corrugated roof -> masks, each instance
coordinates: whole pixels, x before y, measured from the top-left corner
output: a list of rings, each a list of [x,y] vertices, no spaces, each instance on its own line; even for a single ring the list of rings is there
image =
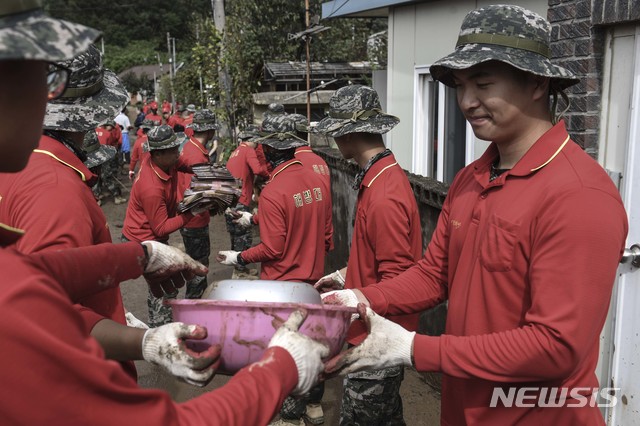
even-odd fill
[[[324,79],[343,76],[366,75],[370,75],[372,71],[371,63],[366,62],[329,63],[313,62],[310,65],[311,75],[313,79]],[[265,71],[264,75],[266,81],[294,81],[306,79],[306,62],[265,62],[264,67]]]

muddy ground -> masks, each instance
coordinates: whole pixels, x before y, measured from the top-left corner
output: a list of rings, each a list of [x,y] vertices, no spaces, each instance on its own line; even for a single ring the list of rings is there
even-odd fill
[[[407,369],[401,391],[403,400],[405,421],[408,426],[439,425],[439,396],[426,384],[415,370]],[[218,374],[210,384],[204,388],[197,388],[176,380],[158,368],[143,362],[136,362],[139,377],[138,381],[141,387],[162,389],[169,393],[175,401],[182,402],[222,386],[229,380],[229,376]],[[215,260],[215,253],[219,250],[230,249],[230,243],[223,217],[217,216],[211,219],[210,231],[212,250],[208,280],[210,282],[231,278],[232,268],[220,265]],[[146,322],[148,317],[146,303],[147,287],[142,278],[125,282],[121,286],[125,307],[141,320]],[[325,425],[329,426],[338,425],[342,385],[340,378],[335,378],[327,381],[325,394],[322,403],[325,415]],[[108,219],[113,241],[119,241],[127,204],[115,205],[112,198],[105,198],[102,207]],[[170,239],[171,245],[184,249],[179,232],[175,232]],[[126,188],[131,188],[127,178],[124,174],[119,178]],[[122,194],[128,197],[128,190]],[[182,290],[180,297],[184,297]]]

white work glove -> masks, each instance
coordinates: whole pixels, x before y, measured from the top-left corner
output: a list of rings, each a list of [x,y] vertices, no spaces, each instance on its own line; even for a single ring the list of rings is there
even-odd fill
[[[243,211],[242,212],[238,211],[237,210],[234,214],[235,219],[232,221],[242,227],[246,228],[251,226],[252,225],[252,221],[251,220],[253,216],[251,213]]]
[[[340,270],[336,270],[336,271],[330,274],[326,275],[320,279],[314,284],[314,288],[321,292],[327,292],[333,290],[339,290],[344,289],[345,279],[340,272]]]
[[[356,295],[352,290],[347,289],[343,290],[330,291],[325,293],[321,293],[322,304],[337,305],[351,307],[355,308],[359,303],[358,299]],[[356,313],[351,315],[351,322],[355,321],[359,315]]]
[[[268,347],[278,346],[286,350],[293,358],[298,371],[298,382],[296,388],[292,391],[292,395],[302,395],[308,393],[314,385],[318,382],[319,376],[324,367],[322,359],[329,355],[329,348],[325,345],[313,340],[307,336],[297,332],[307,316],[306,310],[298,309],[291,313],[289,317],[276,332],[269,343]]]
[[[211,380],[220,362],[219,358],[221,349],[219,345],[212,346],[202,352],[197,352],[187,347],[184,339],[192,339],[201,340],[207,337],[207,329],[198,325],[189,325],[179,322],[175,322],[147,330],[144,335],[142,343],[142,351],[144,360],[162,367],[173,375],[193,385],[204,386]]]
[[[412,366],[413,341],[416,333],[408,331],[401,326],[376,314],[373,310],[360,303],[357,308],[361,318],[363,318],[368,330],[368,335],[362,343],[339,354],[325,364],[325,373],[332,375],[344,375],[363,370],[373,370],[397,366]]]
[[[216,260],[220,263],[224,265],[237,265],[238,263],[238,255],[241,253],[237,251],[228,250],[230,251],[219,251]]]
[[[129,180],[132,181],[133,181],[135,177],[135,173],[134,171],[130,171],[128,172]]]
[[[125,314],[125,318],[127,323],[127,326],[137,328],[145,329],[149,329],[149,326],[145,323],[134,316],[131,312],[127,311]]]
[[[154,241],[146,241],[141,243],[145,247],[148,256],[147,263],[144,269],[143,275],[148,283],[152,294],[156,297],[162,297],[164,294],[169,295],[175,295],[178,291],[177,289],[184,286],[189,280],[195,276],[206,276],[208,268],[190,257],[182,251],[176,248]]]

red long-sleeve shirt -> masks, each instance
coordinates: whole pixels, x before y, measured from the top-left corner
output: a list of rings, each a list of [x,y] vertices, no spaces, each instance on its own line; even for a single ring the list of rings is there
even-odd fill
[[[155,389],[143,389],[114,362],[105,360],[102,349],[86,330],[66,291],[82,297],[93,289],[136,277],[142,272],[139,259],[143,254],[139,244],[105,244],[79,249],[40,253],[26,257],[8,249],[0,250],[3,290],[0,294],[0,306],[3,316],[0,326],[0,339],[4,342],[0,357],[0,375],[4,382],[0,394],[0,424],[103,425],[126,424],[181,425],[231,425],[266,424],[274,415],[297,382],[297,368],[291,356],[282,348],[268,348],[261,361],[240,371],[223,387],[183,403],[174,403],[168,394]],[[11,241],[10,233],[1,225],[0,244]]]
[[[261,243],[242,252],[242,258],[248,263],[261,262],[261,278],[268,280],[296,281],[314,283],[324,275],[324,256],[332,245],[333,228],[331,214],[331,196],[323,191],[324,184],[320,176],[305,169],[298,160],[292,159],[279,165],[274,169],[271,179],[264,188],[260,198],[260,231]]]
[[[416,201],[405,172],[398,164],[393,153],[376,161],[366,173],[360,185],[356,207],[354,227],[345,283],[345,287],[349,289],[357,288],[361,289],[371,284],[392,278],[414,265],[422,257],[422,236],[420,219]],[[413,313],[407,315],[389,316],[390,319],[411,330],[417,330],[419,314]],[[367,334],[363,322],[357,321],[352,324],[349,331],[349,342],[356,343]]]
[[[242,192],[238,202],[248,207],[251,204],[253,192],[254,176],[257,175],[268,176],[268,171],[259,161],[256,155],[256,151],[244,142],[241,142],[239,146],[233,151],[228,160],[226,166],[230,173],[237,179],[242,180]]]
[[[97,204],[89,186],[96,178],[77,156],[61,143],[47,136],[42,136],[38,147],[31,156],[27,165],[21,172],[0,174],[0,221],[27,232],[16,242],[15,247],[19,252],[26,254],[67,248],[91,246],[111,241],[108,224],[103,212]],[[97,322],[105,318],[126,325],[124,307],[119,288],[111,288],[80,300],[76,306],[84,319],[87,330],[91,331]],[[135,377],[135,368],[133,363],[125,363],[127,371]]]
[[[207,163],[209,162],[208,152],[201,142],[194,138],[190,138],[185,144],[181,152],[182,161],[189,166],[193,166],[194,164]],[[183,227],[187,228],[201,228],[207,226],[210,221],[210,213],[207,211],[195,216]],[[189,188],[193,174],[180,172],[179,175],[179,185],[178,198],[180,201],[183,197],[184,191]]]
[[[604,170],[578,146],[571,141],[562,121],[541,137],[510,171],[489,182],[489,170],[499,153],[492,144],[482,157],[461,171],[451,186],[435,231],[424,257],[418,264],[396,278],[362,289],[376,311],[384,315],[425,310],[448,298],[449,302],[445,334],[439,337],[416,336],[414,343],[415,366],[420,371],[443,371],[442,423],[446,425],[480,424],[557,425],[600,425],[605,423],[597,407],[571,408],[488,407],[495,387],[540,387],[591,388],[598,387],[595,369],[598,358],[599,335],[608,310],[612,286],[627,234],[627,217],[617,190]]]
[[[149,155],[149,151],[145,152],[143,148],[148,139],[146,133],[137,138],[131,150],[131,156],[129,166],[129,171],[135,171],[136,165],[137,167],[138,162],[142,163],[142,161]]]
[[[185,171],[191,170],[180,158],[169,174],[166,173],[152,162],[150,154],[144,160],[132,188],[123,227],[123,234],[128,240],[140,242],[148,240],[166,241],[171,233],[182,227],[194,217],[190,212],[180,215],[176,215],[177,211],[178,170]]]

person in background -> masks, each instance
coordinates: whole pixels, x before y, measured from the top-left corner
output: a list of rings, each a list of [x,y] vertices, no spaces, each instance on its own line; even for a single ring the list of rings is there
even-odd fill
[[[598,361],[600,335],[608,312],[612,289],[628,231],[627,215],[617,189],[603,168],[571,139],[556,109],[558,96],[568,100],[563,90],[579,81],[572,72],[549,61],[551,26],[546,19],[518,5],[491,5],[469,12],[463,20],[455,51],[434,63],[429,70],[434,79],[454,88],[459,106],[477,138],[493,142],[480,158],[461,170],[453,180],[425,256],[413,267],[394,278],[370,286],[327,294],[324,302],[361,301],[359,309],[371,333],[361,344],[326,364],[328,374],[397,365],[414,366],[419,371],[442,372],[442,424],[605,425],[600,409],[595,405],[583,404],[574,394],[588,400],[599,384],[595,372]],[[449,300],[445,334],[438,336],[417,335],[379,316],[422,311]],[[497,391],[516,394],[526,388],[529,403],[505,406],[495,395]]]
[[[329,116],[318,123],[317,131],[334,138],[343,157],[355,160],[360,169],[352,186],[358,193],[351,247],[347,267],[326,276],[316,283],[316,287],[322,290],[344,287],[350,289],[359,288],[394,277],[415,264],[422,256],[422,232],[417,203],[405,172],[398,164],[392,152],[385,147],[382,135],[397,125],[400,119],[382,112],[377,92],[370,87],[358,85],[350,85],[337,90],[330,99]],[[377,425],[404,425],[400,387],[405,374],[402,365],[384,368],[350,374],[345,378],[340,421],[342,425],[358,424]],[[348,341],[353,346],[361,341],[367,333],[361,322],[354,322],[349,330]],[[413,331],[418,327],[418,314],[395,316],[393,320]]]
[[[94,187],[94,192],[100,201],[102,202],[106,196],[102,194],[105,189],[114,196],[114,205],[126,203],[127,199],[122,196],[122,185],[119,181],[118,177],[120,168],[118,156],[116,156],[103,166],[99,181]],[[118,150],[120,149],[122,141],[119,137],[121,134],[119,127],[112,119],[108,119],[98,127],[95,131],[101,144],[112,146]]]
[[[155,126],[158,126],[162,124],[162,118],[158,113],[158,103],[155,101],[153,101],[148,104],[149,109],[145,116],[145,119],[153,121]]]
[[[206,108],[195,113],[193,122],[190,126],[194,132],[193,136],[187,140],[182,149],[180,155],[183,162],[187,165],[192,166],[197,164],[208,163],[208,153],[205,146],[215,133],[217,127],[213,113]],[[206,211],[195,216],[180,229],[185,248],[187,254],[201,263],[208,266],[211,247],[209,233],[210,212]],[[186,298],[199,300],[207,286],[206,277],[195,277],[187,283]],[[178,199],[182,200],[184,191],[188,189],[193,175],[189,173],[180,173],[179,179]]]
[[[154,122],[150,120],[145,120],[140,126],[141,135],[136,139],[131,152],[131,159],[129,163],[129,168],[128,175],[130,181],[133,181],[136,175],[136,168],[139,163],[141,165],[149,151],[147,143],[148,139],[147,134],[154,126]]]
[[[226,226],[231,238],[231,250],[240,252],[252,246],[252,232],[249,227],[237,225],[234,221],[236,218],[234,212],[250,212],[252,208],[253,186],[255,176],[269,177],[267,169],[258,161],[255,150],[257,144],[253,141],[259,137],[259,129],[255,126],[247,126],[238,136],[240,142],[237,148],[232,152],[227,161],[226,166],[233,177],[240,180],[242,184],[242,191],[236,206],[225,213]],[[245,265],[235,265],[235,274],[249,274],[249,268]]]
[[[149,154],[143,161],[139,173],[134,182],[131,191],[131,199],[127,207],[122,233],[122,241],[143,241],[152,240],[167,244],[170,234],[183,227],[193,219],[194,215],[189,211],[179,215],[177,211],[178,199],[179,171],[191,173],[191,168],[180,155],[179,146],[182,142],[168,125],[162,125],[149,130],[147,143],[149,150]],[[148,295],[149,326],[153,328],[172,322],[171,308],[163,304],[164,299],[177,297],[177,292],[163,297],[156,297],[150,291]]]
[[[130,150],[131,152],[130,136],[129,132],[133,129],[133,127],[127,115],[127,106],[125,105],[121,112],[116,116],[114,120],[120,128],[122,136],[122,161],[128,165],[130,161]]]

